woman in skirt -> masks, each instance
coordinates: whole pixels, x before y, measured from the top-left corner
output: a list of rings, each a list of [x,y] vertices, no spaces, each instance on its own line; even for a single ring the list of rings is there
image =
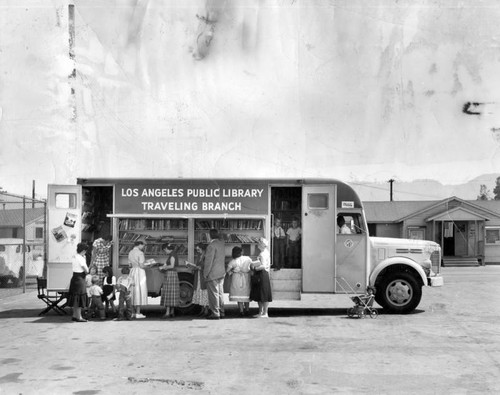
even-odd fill
[[[236,245],[232,250],[232,260],[228,263],[227,271],[230,275],[229,301],[237,301],[241,318],[247,314],[248,316],[250,296],[250,266],[252,262],[251,258],[247,256],[242,256],[242,248]]]
[[[257,302],[259,306],[259,313],[254,317],[259,318],[268,318],[268,306],[272,299],[272,294],[269,274],[271,261],[269,247],[269,242],[264,238],[260,238],[258,246],[260,253],[257,261],[252,262],[251,267],[254,271],[251,280],[251,286],[250,299]]]
[[[86,243],[78,243],[76,251],[78,253],[73,257],[72,268],[73,274],[70,283],[68,295],[68,305],[73,307],[72,321],[79,322],[86,322],[87,320],[83,319],[81,312],[82,308],[86,308],[87,304],[87,292],[85,278],[89,270],[87,266],[85,257],[88,247]]]
[[[162,248],[168,256],[166,263],[159,268],[164,274],[164,278],[161,290],[161,299],[160,304],[166,307],[166,311],[163,318],[167,318],[174,317],[174,308],[180,305],[180,293],[178,275],[175,268],[178,264],[178,259],[176,251],[176,247],[172,244],[163,244]]]
[[[130,272],[130,276],[132,279],[134,285],[131,290],[132,303],[134,311],[133,318],[142,319],[146,317],[141,312],[141,306],[146,305],[148,301],[147,280],[145,269],[145,258],[144,253],[145,243],[140,240],[134,242],[134,248],[129,252],[128,259],[129,267],[131,268]]]

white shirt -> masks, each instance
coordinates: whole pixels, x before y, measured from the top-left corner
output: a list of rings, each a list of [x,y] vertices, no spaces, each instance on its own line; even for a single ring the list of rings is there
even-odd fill
[[[288,236],[290,241],[296,241],[300,239],[301,233],[301,228],[297,227],[298,228],[294,228],[290,227],[289,229],[288,227],[287,234]]]
[[[340,229],[340,234],[352,234],[351,230],[345,223]]]
[[[76,254],[72,262],[72,270],[75,274],[76,273],[88,272],[89,270],[86,263],[86,258],[80,254]]]
[[[285,233],[284,229],[280,226],[274,226],[273,230],[274,236],[275,237],[279,238],[283,238],[285,237]]]

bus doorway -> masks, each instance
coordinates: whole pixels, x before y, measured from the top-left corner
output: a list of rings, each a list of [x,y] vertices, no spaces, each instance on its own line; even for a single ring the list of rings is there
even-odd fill
[[[301,250],[301,223],[302,191],[302,187],[281,187],[271,187],[271,212],[272,216],[271,233],[271,248],[272,266],[274,270],[287,268],[292,269],[299,269],[302,267]]]

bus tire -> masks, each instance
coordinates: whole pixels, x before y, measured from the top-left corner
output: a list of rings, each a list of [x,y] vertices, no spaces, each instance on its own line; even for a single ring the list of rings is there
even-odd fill
[[[386,310],[391,313],[402,314],[408,314],[415,310],[420,302],[422,295],[422,290],[421,286],[415,278],[410,274],[406,272],[393,272],[387,274],[381,282],[381,286],[377,288],[377,297],[376,301]]]
[[[192,303],[194,288],[193,284],[194,282],[194,277],[192,273],[183,273],[178,273],[180,293],[180,304],[178,308],[180,314],[185,315],[193,314],[196,310],[197,306]]]

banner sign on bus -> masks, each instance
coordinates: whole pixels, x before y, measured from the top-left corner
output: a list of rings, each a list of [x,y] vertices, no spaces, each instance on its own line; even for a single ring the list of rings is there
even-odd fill
[[[188,181],[159,181],[155,183],[142,183],[138,181],[134,184],[115,184],[115,214],[167,214],[172,215],[177,214],[181,215],[198,214],[219,214],[266,215],[268,210],[268,183],[247,181],[223,181],[192,180]]]

